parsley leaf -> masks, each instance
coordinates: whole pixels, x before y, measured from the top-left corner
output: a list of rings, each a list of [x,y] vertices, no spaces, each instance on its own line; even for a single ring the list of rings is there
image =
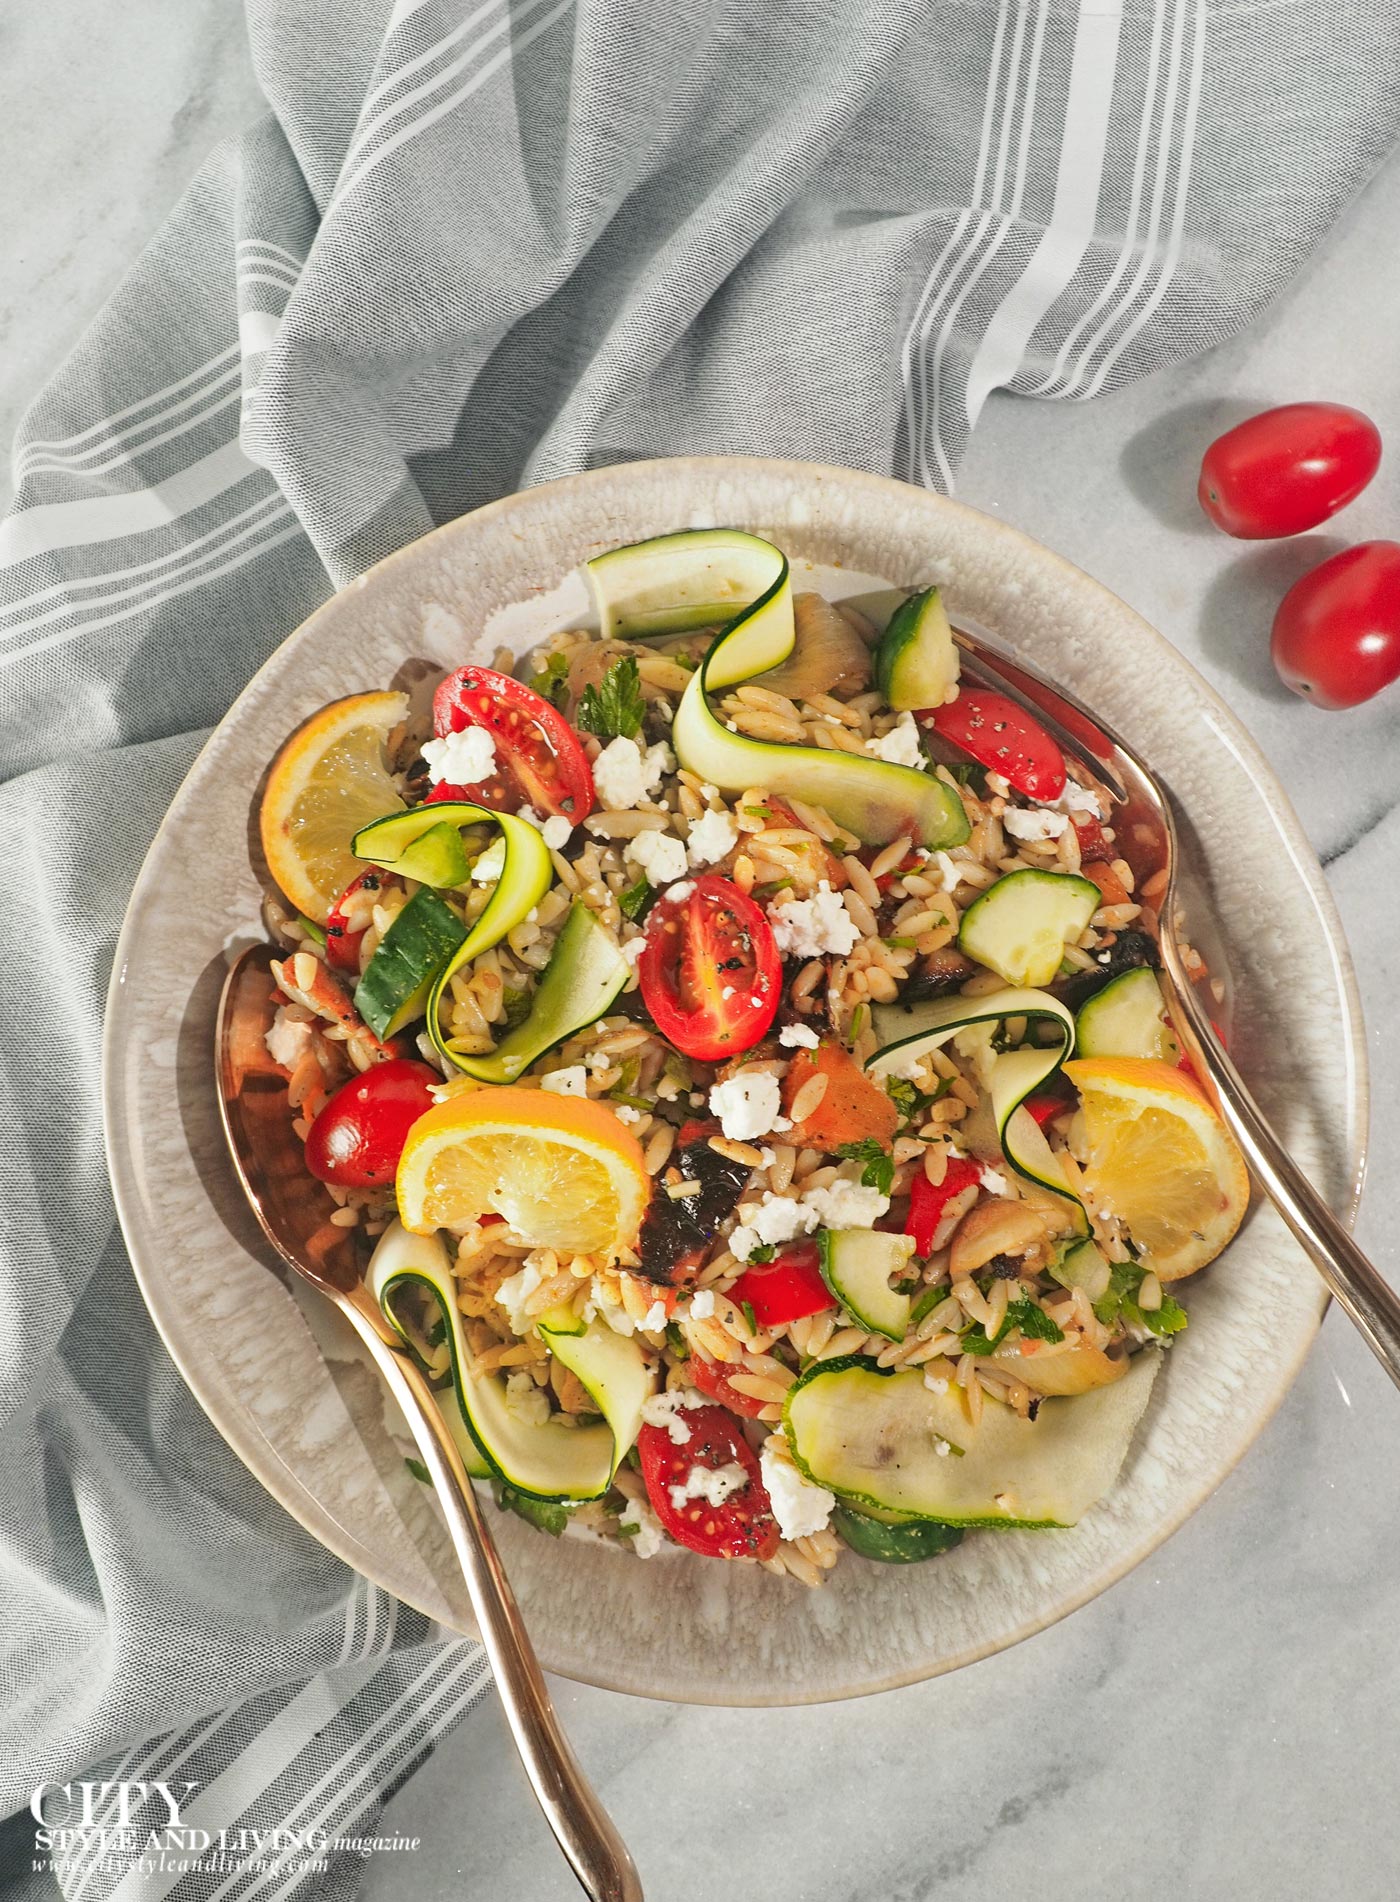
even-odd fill
[[[866,1137],[855,1142],[838,1145],[835,1153],[842,1158],[859,1162],[863,1165],[861,1177],[861,1185],[877,1189],[882,1195],[889,1196],[892,1190],[895,1166],[892,1157],[874,1137]]]
[[[1172,1297],[1164,1295],[1160,1308],[1154,1311],[1140,1309],[1141,1320],[1152,1333],[1159,1337],[1166,1337],[1177,1333],[1187,1325],[1187,1313]]]
[[[761,1244],[752,1251],[747,1258],[749,1263],[767,1263],[773,1261],[777,1252],[774,1244]]]
[[[745,1316],[751,1337],[755,1337],[759,1331],[754,1308],[752,1303],[744,1300],[740,1305]]]
[[[644,877],[618,895],[618,903],[623,916],[634,922],[642,922],[655,901],[656,893],[648,879]]]
[[[987,790],[987,768],[979,764],[971,762],[960,762],[955,764],[948,765],[946,769],[958,784],[970,788],[977,797],[985,797]]]
[[[492,1490],[498,1506],[515,1514],[541,1530],[556,1538],[562,1535],[568,1522],[568,1511],[562,1504],[534,1499],[521,1494],[499,1480],[492,1482]]]
[[[405,1457],[405,1466],[414,1478],[424,1484],[432,1485],[431,1477],[425,1463],[413,1457]]]
[[[924,1109],[944,1096],[951,1089],[952,1078],[940,1078],[936,1087],[931,1093],[920,1090],[911,1080],[888,1076],[885,1080],[886,1090],[900,1114],[902,1124],[907,1125]]]
[[[1188,1320],[1185,1310],[1170,1296],[1163,1295],[1160,1307],[1154,1310],[1143,1309],[1136,1297],[1147,1272],[1137,1261],[1113,1265],[1109,1287],[1094,1307],[1095,1314],[1102,1324],[1111,1327],[1119,1321],[1144,1328],[1158,1338],[1167,1338],[1186,1327]]]
[[[1058,1343],[1064,1339],[1063,1329],[1035,1303],[1027,1298],[1008,1304],[1007,1322],[1019,1328],[1024,1338]]]
[[[683,1361],[690,1357],[691,1351],[683,1331],[678,1323],[669,1322],[666,1329],[666,1335],[669,1346],[676,1359]]]
[[[425,1335],[426,1344],[431,1348],[436,1348],[445,1342],[447,1335],[447,1322],[441,1315]]]
[[[568,672],[568,661],[562,653],[552,653],[546,659],[543,669],[532,677],[528,684],[532,689],[556,707],[560,706],[567,690]]]
[[[635,738],[641,729],[644,711],[637,661],[632,655],[628,655],[614,663],[598,687],[589,686],[582,697],[575,721],[577,726],[604,739],[619,737]]]

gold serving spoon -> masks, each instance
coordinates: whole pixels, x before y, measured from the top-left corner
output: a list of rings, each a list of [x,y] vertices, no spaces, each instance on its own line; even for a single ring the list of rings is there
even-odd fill
[[[1159,947],[1174,1028],[1258,1182],[1391,1379],[1400,1387],[1400,1299],[1296,1164],[1260,1108],[1215,1032],[1186,967],[1173,930],[1180,851],[1175,819],[1165,789],[1140,756],[1112,727],[1062,686],[971,622],[960,620],[953,631],[970,675],[1007,694],[1049,729],[1083,770],[1080,777],[1094,782],[1116,803],[1115,828],[1129,825],[1167,879],[1157,902],[1162,924]]]
[[[642,1902],[643,1892],[633,1860],[570,1749],[559,1723],[518,1606],[456,1446],[427,1379],[362,1284],[352,1231],[330,1223],[334,1205],[319,1182],[308,1173],[287,1098],[287,1080],[267,1052],[265,1037],[277,1009],[270,948],[258,945],[239,956],[224,982],[216,1034],[216,1060],[221,1116],[238,1175],[262,1230],[284,1261],[335,1305],[354,1328],[407,1419],[440,1502],[512,1734],[536,1798],[583,1888],[597,1902]]]

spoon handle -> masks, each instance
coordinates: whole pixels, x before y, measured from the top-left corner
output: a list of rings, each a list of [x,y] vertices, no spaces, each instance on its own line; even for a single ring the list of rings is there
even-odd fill
[[[633,1860],[573,1754],[559,1724],[522,1616],[472,1487],[430,1386],[413,1359],[381,1333],[382,1323],[368,1294],[359,1288],[338,1301],[374,1359],[409,1424],[433,1482],[468,1589],[511,1732],[538,1803],[585,1892],[596,1902],[643,1902],[643,1892]]]
[[[1226,1122],[1244,1154],[1254,1176],[1393,1382],[1400,1388],[1400,1298],[1298,1167],[1265,1117],[1215,1033],[1167,932],[1163,931],[1161,942],[1163,966],[1172,990],[1178,1029],[1184,1017],[1192,1051]]]

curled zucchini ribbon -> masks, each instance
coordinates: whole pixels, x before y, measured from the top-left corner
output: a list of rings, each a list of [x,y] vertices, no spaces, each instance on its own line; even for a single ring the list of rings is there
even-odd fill
[[[386,870],[439,889],[460,887],[470,879],[470,866],[461,838],[461,828],[485,823],[499,828],[504,844],[503,867],[485,908],[449,956],[434,967],[426,1002],[427,1027],[435,1048],[450,1062],[464,1070],[470,1066],[441,1028],[440,1005],[454,972],[505,938],[543,898],[553,879],[552,859],[539,830],[517,816],[458,801],[442,801],[386,817],[361,830],[351,842],[355,855]]]
[[[395,1310],[395,1296],[412,1284],[430,1293],[444,1319],[451,1363],[452,1396],[439,1395],[439,1402],[468,1474],[478,1478],[499,1477],[519,1493],[546,1501],[586,1501],[606,1493],[622,1459],[637,1438],[643,1406],[652,1390],[652,1376],[637,1344],[596,1321],[585,1324],[566,1309],[541,1318],[539,1328],[555,1357],[578,1378],[603,1418],[595,1425],[571,1428],[554,1415],[539,1420],[512,1409],[503,1375],[474,1376],[446,1249],[437,1236],[413,1235],[395,1220],[380,1239],[367,1271],[366,1284],[387,1319],[407,1345],[422,1348]]]
[[[980,997],[959,996],[911,1005],[876,1005],[871,1018],[881,1045],[865,1065],[874,1078],[883,1078],[900,1070],[912,1059],[943,1046],[961,1030],[980,1024],[1024,1017],[1031,1024],[1049,1025],[1058,1035],[1044,1044],[1025,1043],[994,1055],[989,1095],[999,1143],[1009,1164],[1025,1180],[1073,1205],[1080,1233],[1089,1233],[1089,1223],[1081,1200],[1072,1189],[1042,1130],[1022,1104],[1058,1069],[1074,1048],[1074,1017],[1064,1005],[1043,990],[1008,988]]]
[[[672,739],[682,766],[723,790],[736,793],[755,787],[820,806],[865,844],[885,844],[904,835],[934,850],[963,843],[970,829],[956,790],[927,772],[869,757],[783,743],[760,742],[729,730],[709,706],[707,696],[749,681],[786,661],[796,639],[790,567],[781,550],[765,540],[733,529],[685,531],[617,549],[588,562],[604,635],[643,640],[724,622],[701,665],[691,677],[673,721]]]

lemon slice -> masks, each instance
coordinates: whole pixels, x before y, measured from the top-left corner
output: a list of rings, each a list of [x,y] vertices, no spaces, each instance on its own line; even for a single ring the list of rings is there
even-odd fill
[[[1237,1231],[1249,1201],[1249,1179],[1243,1156],[1201,1090],[1177,1068],[1156,1059],[1075,1059],[1062,1068],[1080,1091],[1089,1153],[1085,1172],[1094,1205],[1118,1217],[1161,1281],[1174,1281],[1194,1273],[1217,1256]]]
[[[407,714],[408,696],[395,692],[372,692],[333,702],[296,731],[283,747],[271,769],[260,806],[260,834],[269,872],[298,911],[322,925],[335,899],[365,866],[350,851],[354,835],[374,820],[405,809],[385,762],[385,739]]]
[[[398,1166],[397,1196],[404,1226],[419,1234],[464,1224],[493,1212],[533,1244],[577,1255],[613,1251],[633,1244],[652,1188],[640,1146],[608,1105],[586,1099],[565,1097],[526,1087],[504,1086],[457,1096],[436,1105],[413,1125]]]

